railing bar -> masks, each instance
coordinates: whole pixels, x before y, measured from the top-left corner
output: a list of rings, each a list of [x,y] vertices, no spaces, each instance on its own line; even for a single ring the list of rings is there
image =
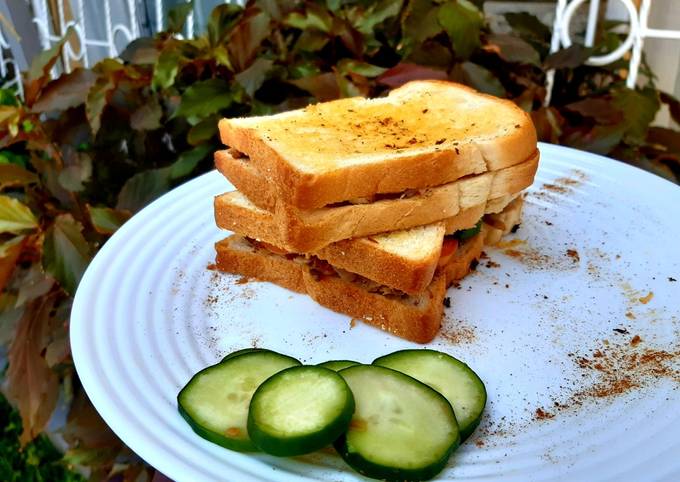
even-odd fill
[[[89,67],[89,56],[87,47],[89,43],[87,39],[86,30],[86,26],[84,10],[84,0],[78,0],[78,9],[79,21],[82,34],[82,39],[83,43],[81,47],[83,63],[84,67],[87,68]]]
[[[160,33],[163,29],[163,9],[162,0],[156,0],[155,2],[156,20],[156,31]]]
[[[63,0],[57,0],[58,20],[59,21],[60,35],[64,36],[66,31],[64,9]],[[70,57],[66,49],[64,48],[61,55],[63,63],[64,72],[69,73],[71,72]]]
[[[599,17],[599,8],[600,4],[599,0],[591,0],[590,2],[589,9],[585,39],[585,47],[592,47],[594,44],[596,30]]]
[[[642,33],[644,37],[650,38],[671,39],[680,40],[680,31],[670,30],[657,29],[653,29],[647,28]]]

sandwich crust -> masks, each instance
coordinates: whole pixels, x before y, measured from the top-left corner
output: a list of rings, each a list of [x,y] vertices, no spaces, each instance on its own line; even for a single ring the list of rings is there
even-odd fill
[[[360,320],[405,339],[420,343],[427,343],[435,337],[440,327],[443,311],[443,302],[447,287],[454,281],[466,276],[480,257],[487,238],[489,230],[499,230],[484,222],[480,233],[463,243],[449,261],[438,269],[431,282],[421,294],[413,295],[385,294],[368,290],[359,283],[336,276],[316,276],[306,263],[296,260],[294,255],[287,256],[256,248],[241,236],[233,235],[216,243],[216,265],[219,270],[258,280],[271,282],[295,292],[307,294],[321,305]],[[501,231],[506,234],[511,228],[509,221],[515,221],[521,211],[522,201],[521,196],[511,203],[503,214],[509,228]]]
[[[247,155],[263,174],[274,181],[278,197],[295,208],[310,209],[380,193],[394,193],[416,188],[430,187],[454,181],[464,176],[502,169],[523,162],[535,151],[537,139],[535,129],[529,116],[512,102],[476,92],[468,87],[445,81],[414,81],[392,91],[387,97],[375,99],[351,98],[318,104],[272,116],[228,119],[218,122],[222,143]]]
[[[247,216],[254,206],[248,197],[237,191],[215,197],[215,217],[218,227],[249,236],[259,238],[292,252],[314,252],[334,242],[346,239],[373,235],[378,233],[399,230],[433,223],[454,217],[460,212],[472,207],[486,204],[489,200],[499,198],[516,193],[529,186],[533,181],[538,164],[539,155],[537,151],[534,156],[522,163],[501,170],[463,178],[451,183],[419,191],[409,197],[380,200],[365,204],[352,204],[308,210],[301,210],[282,202],[276,201],[273,211],[262,210],[265,222],[253,224]],[[253,198],[262,199],[261,193],[267,192],[267,181],[257,180],[252,170],[246,175],[252,182],[236,187],[245,187]]]

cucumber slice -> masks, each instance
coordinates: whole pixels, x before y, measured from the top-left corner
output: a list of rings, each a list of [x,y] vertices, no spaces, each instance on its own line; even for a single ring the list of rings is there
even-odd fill
[[[334,371],[327,368],[315,366],[300,366],[286,369],[270,377],[255,392],[251,400],[248,421],[248,432],[255,445],[263,451],[278,456],[290,456],[306,454],[327,446],[347,430],[354,411],[354,398],[345,380]]]
[[[271,352],[273,351],[261,348],[244,348],[235,351],[228,354],[221,360],[222,362],[240,355],[248,353],[266,351]]]
[[[376,359],[373,364],[390,368],[406,374],[428,385],[443,395],[450,403],[454,410],[461,434],[461,439],[464,440],[472,433],[479,423],[486,403],[487,396],[484,384],[475,372],[464,363],[445,353],[424,349],[410,349],[396,352]]]
[[[248,408],[253,394],[260,384],[272,375],[284,369],[301,364],[297,359],[269,351],[264,350],[245,353],[204,369],[194,375],[177,396],[179,411],[195,432],[202,437],[221,446],[238,451],[253,451],[258,450],[248,436],[247,427]]]
[[[331,360],[318,364],[317,366],[328,368],[337,372],[345,368],[353,366],[359,365],[359,363],[354,361],[348,360]]]
[[[334,446],[345,461],[358,472],[369,477],[388,480],[425,480],[433,477],[445,467],[451,453],[458,447],[460,439],[456,418],[449,402],[435,390],[407,375],[387,368],[371,365],[358,365],[338,372],[344,378],[354,394],[356,409],[348,431],[335,441]]]

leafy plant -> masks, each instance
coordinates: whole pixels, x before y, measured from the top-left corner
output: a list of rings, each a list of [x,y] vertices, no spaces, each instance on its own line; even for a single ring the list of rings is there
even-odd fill
[[[505,15],[512,33],[491,31],[476,0],[364,0],[288,1],[255,0],[242,7],[226,3],[213,9],[204,34],[194,39],[177,38],[189,10],[183,7],[170,12],[167,32],[133,41],[117,59],[106,58],[90,69],[78,69],[53,80],[48,73],[57,62],[63,41],[37,57],[24,77],[24,100],[0,91],[0,345],[7,347],[9,365],[5,377],[6,393],[20,411],[23,424],[21,444],[28,444],[44,430],[59,397],[71,403],[65,432],[72,448],[65,454],[72,463],[90,466],[98,478],[132,476],[142,469],[98,417],[80,388],[70,357],[68,323],[72,297],[88,263],[110,235],[136,211],[178,183],[212,168],[211,153],[220,146],[215,125],[221,116],[262,115],[303,106],[311,102],[355,95],[377,96],[412,79],[450,79],[514,101],[532,115],[541,139],[611,155],[677,181],[680,171],[680,134],[674,130],[649,126],[661,104],[667,104],[675,121],[680,123],[680,101],[655,89],[653,76],[643,63],[644,87],[635,90],[625,89],[626,61],[602,67],[586,66],[583,62],[596,51],[577,46],[549,55],[550,30],[531,15],[519,13]],[[599,36],[603,50],[619,46],[621,38],[605,28]],[[545,107],[547,69],[556,69],[552,102]]]
[[[0,439],[0,480],[8,482],[82,482],[84,478],[71,470],[63,459],[62,455],[44,435],[38,436],[22,449],[19,440],[22,430],[21,419],[17,411],[13,409],[4,397],[0,393],[0,427],[3,427]]]

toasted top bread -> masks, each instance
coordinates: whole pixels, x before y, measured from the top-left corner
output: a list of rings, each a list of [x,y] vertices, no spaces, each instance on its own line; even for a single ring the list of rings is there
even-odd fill
[[[351,98],[312,105],[305,108],[271,116],[228,119],[222,119],[219,124],[221,139],[227,145],[249,157],[263,173],[272,178],[282,199],[293,206],[309,209],[381,193],[398,193],[408,189],[435,186],[453,181],[463,176],[501,169],[524,161],[535,152],[537,139],[535,129],[529,116],[512,102],[479,93],[465,86],[445,81],[414,81],[392,91],[387,97],[373,99]]]

